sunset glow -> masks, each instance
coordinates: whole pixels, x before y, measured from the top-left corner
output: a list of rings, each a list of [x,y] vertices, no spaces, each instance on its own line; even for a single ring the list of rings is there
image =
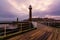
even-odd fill
[[[27,9],[28,5],[32,5],[32,6],[34,10],[39,9],[40,11],[44,11],[48,10],[48,6],[52,4],[52,0],[37,0],[39,1],[35,0],[27,0],[31,2],[29,4],[27,1],[27,6],[25,2],[18,5],[17,0],[13,0],[12,2],[12,0],[8,0],[9,3],[15,8],[20,11],[26,11],[27,13]]]

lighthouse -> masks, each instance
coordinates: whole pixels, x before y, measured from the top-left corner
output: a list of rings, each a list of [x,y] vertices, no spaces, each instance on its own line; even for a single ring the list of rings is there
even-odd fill
[[[29,5],[29,21],[32,22],[32,7],[33,6]]]

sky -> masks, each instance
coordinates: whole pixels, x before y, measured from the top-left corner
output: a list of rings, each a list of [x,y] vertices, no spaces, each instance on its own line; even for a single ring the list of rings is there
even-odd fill
[[[32,14],[33,18],[39,18],[37,17],[42,18],[40,17],[45,18],[47,17],[48,18],[60,19],[60,0],[0,0],[0,21],[9,21],[16,20],[16,19],[18,16],[19,20],[23,20],[28,18],[29,16],[29,8],[28,10],[30,4],[31,6],[32,4]]]

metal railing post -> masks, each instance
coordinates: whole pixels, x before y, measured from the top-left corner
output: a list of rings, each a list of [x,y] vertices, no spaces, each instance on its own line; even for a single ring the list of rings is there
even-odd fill
[[[5,24],[4,31],[4,35],[6,38],[6,26]]]
[[[22,22],[21,24],[21,32],[22,30]]]

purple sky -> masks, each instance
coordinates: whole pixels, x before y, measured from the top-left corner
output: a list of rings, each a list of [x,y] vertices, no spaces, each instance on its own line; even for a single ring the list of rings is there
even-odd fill
[[[29,16],[29,12],[28,8],[31,3],[33,10],[32,8],[33,17],[43,17],[44,18],[45,17],[57,19],[60,19],[60,0],[0,0],[0,21],[4,21],[8,20],[8,21],[12,20],[16,20],[16,19],[18,16],[19,20],[21,20],[25,19],[29,17],[28,14]]]

